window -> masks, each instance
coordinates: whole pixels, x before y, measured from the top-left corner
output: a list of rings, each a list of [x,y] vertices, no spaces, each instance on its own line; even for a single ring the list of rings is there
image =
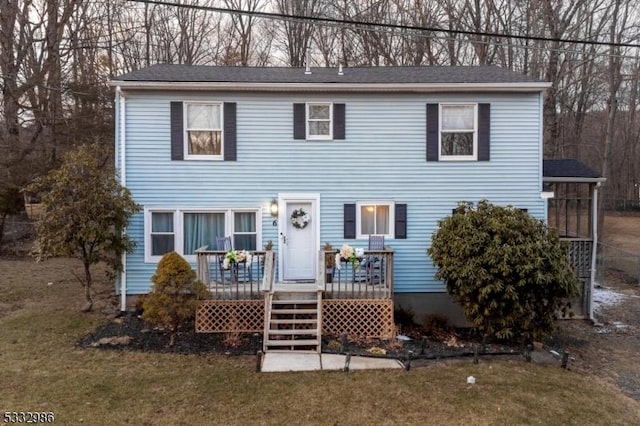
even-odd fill
[[[198,159],[222,159],[222,105],[218,103],[185,103],[185,158]]]
[[[333,137],[332,131],[333,127],[332,121],[333,109],[331,103],[308,103],[306,115],[307,119],[307,139],[332,139]]]
[[[240,250],[257,250],[256,212],[234,212],[233,215],[234,228],[233,237],[233,248]]]
[[[183,255],[193,255],[197,249],[206,245],[212,248],[216,248],[216,237],[225,237],[225,212],[201,213],[184,212],[183,215]]]
[[[370,235],[383,235],[390,238],[394,238],[394,214],[393,203],[385,202],[362,202],[357,204],[356,214],[357,238],[366,238]]]
[[[233,249],[244,250],[257,250],[261,238],[260,209],[200,209],[178,208],[174,209],[158,208],[145,208],[145,261],[151,263],[158,262],[164,254],[174,250],[191,262],[195,262],[195,251],[204,246],[208,246],[210,250],[216,250],[216,237],[232,236]]]
[[[150,244],[150,252],[151,256],[161,256],[174,250],[175,244],[174,221],[174,212],[151,212],[151,219]]]
[[[439,156],[441,160],[477,160],[477,113],[475,104],[440,104],[440,135]]]

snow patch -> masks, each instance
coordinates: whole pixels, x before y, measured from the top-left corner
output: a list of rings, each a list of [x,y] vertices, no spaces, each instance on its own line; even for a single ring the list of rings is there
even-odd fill
[[[602,307],[610,306],[614,306],[620,304],[624,300],[628,298],[629,296],[625,294],[619,293],[609,288],[601,287],[595,287],[593,290],[593,295],[594,311],[598,312]]]

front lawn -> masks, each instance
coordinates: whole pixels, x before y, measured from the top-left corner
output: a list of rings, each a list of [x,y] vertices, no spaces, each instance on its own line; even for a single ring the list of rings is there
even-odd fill
[[[183,355],[77,348],[74,343],[107,319],[103,313],[82,314],[78,312],[82,304],[82,290],[68,270],[73,261],[63,259],[37,264],[28,259],[0,259],[0,364],[2,368],[2,384],[0,392],[0,411],[46,411],[54,413],[59,424],[284,424],[640,424],[640,404],[593,377],[548,366],[493,360],[474,365],[469,360],[401,371],[289,373],[254,373],[254,356],[229,357],[220,355]],[[102,309],[109,299],[110,290],[103,281],[98,287],[96,309]],[[468,375],[476,376],[476,385],[466,385]]]

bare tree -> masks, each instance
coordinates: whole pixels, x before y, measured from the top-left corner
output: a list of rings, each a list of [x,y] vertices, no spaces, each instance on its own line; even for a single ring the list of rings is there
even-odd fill
[[[627,25],[629,9],[629,2],[621,0],[614,0],[610,23],[610,29],[609,40],[612,44],[609,48],[608,89],[607,110],[607,118],[604,137],[605,142],[604,155],[602,161],[601,173],[603,177],[610,177],[611,161],[615,129],[618,110],[618,94],[622,81],[622,58],[620,57],[621,49],[613,45],[613,43],[621,43],[627,29]],[[603,204],[606,193],[604,190],[600,199],[599,211],[603,213]],[[599,214],[601,227],[604,223],[604,214]]]
[[[314,29],[313,24],[296,20],[287,20],[282,22],[282,28],[285,36],[282,42],[284,46],[288,64],[293,67],[301,67],[305,65],[305,59],[307,50],[311,45]],[[322,0],[275,0],[275,8],[280,13],[297,16],[310,17],[317,17],[321,15],[323,4]]]
[[[229,35],[228,40],[226,40],[226,44],[232,47],[236,54],[231,56],[237,59],[231,62],[235,64],[246,66],[250,64],[253,51],[255,47],[254,44],[254,25],[256,21],[252,15],[246,16],[238,14],[233,14],[230,16]],[[265,2],[261,0],[223,0],[227,8],[238,10],[244,10],[254,12],[260,10]]]
[[[0,28],[0,68],[3,78],[3,107],[6,142],[2,147],[1,160],[6,180],[21,185],[31,179],[32,168],[26,168],[22,163],[29,156],[46,168],[55,162],[60,138],[59,131],[66,129],[63,125],[64,114],[62,100],[63,86],[62,82],[63,62],[68,54],[65,43],[67,39],[65,31],[66,25],[78,6],[81,0],[12,1],[4,0],[1,5]]]

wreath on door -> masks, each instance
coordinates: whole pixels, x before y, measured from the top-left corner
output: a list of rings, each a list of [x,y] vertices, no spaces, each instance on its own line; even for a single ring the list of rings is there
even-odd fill
[[[293,226],[298,229],[302,229],[306,228],[310,220],[309,215],[302,208],[294,210],[291,214],[290,219]]]

